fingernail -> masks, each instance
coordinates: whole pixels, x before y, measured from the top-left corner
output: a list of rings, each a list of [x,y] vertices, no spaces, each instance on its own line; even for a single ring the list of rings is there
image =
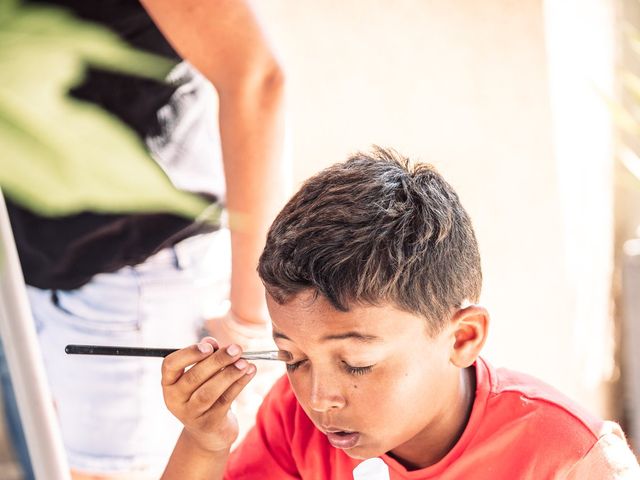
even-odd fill
[[[213,351],[213,347],[211,344],[207,343],[198,343],[197,346],[198,350],[202,353],[204,354],[206,353],[210,353]]]
[[[249,375],[253,374],[256,370],[256,369],[255,365],[250,364],[245,373],[245,374]]]
[[[227,348],[227,352],[230,356],[234,356],[238,355],[241,351],[240,347],[238,345],[232,344]]]
[[[234,363],[234,366],[238,368],[240,370],[242,370],[247,367],[248,363],[243,359],[240,359]]]
[[[214,350],[218,345],[218,344],[217,340],[214,337],[208,336],[204,337],[200,340],[200,343],[208,343],[214,346]]]

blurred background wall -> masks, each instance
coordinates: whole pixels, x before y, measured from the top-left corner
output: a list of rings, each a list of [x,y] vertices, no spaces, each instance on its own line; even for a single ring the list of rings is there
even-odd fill
[[[296,184],[323,167],[372,144],[392,146],[415,159],[434,163],[457,190],[475,223],[482,253],[485,282],[482,300],[492,314],[493,321],[486,356],[499,365],[525,370],[546,380],[603,415],[611,414],[604,384],[614,371],[611,284],[613,265],[613,129],[604,96],[611,94],[614,68],[614,3],[606,0],[507,0],[476,2],[472,0],[314,1],[265,0],[258,4],[287,65],[293,138],[294,178]]]
[[[492,314],[492,326],[485,356],[496,365],[524,370],[545,380],[605,417],[622,420],[616,340],[618,336],[611,293],[616,291],[616,260],[622,240],[640,223],[640,184],[617,166],[614,153],[615,137],[605,97],[614,94],[614,71],[620,60],[618,28],[623,17],[639,14],[634,0],[394,0],[262,0],[255,2],[282,57],[288,76],[294,185],[298,184],[316,171],[372,144],[391,146],[414,159],[434,163],[456,189],[474,221],[483,259],[484,289],[482,301]]]

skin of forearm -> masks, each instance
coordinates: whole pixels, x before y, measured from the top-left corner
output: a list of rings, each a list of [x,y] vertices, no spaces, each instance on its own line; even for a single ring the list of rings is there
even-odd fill
[[[160,480],[223,480],[226,463],[229,455],[229,451],[218,452],[214,453],[202,450],[184,430],[178,440],[171,456],[168,464]]]
[[[285,199],[282,154],[284,127],[284,77],[278,61],[250,0],[142,0],[145,7],[157,25],[181,57],[192,63],[216,88],[219,98],[219,122],[227,190],[227,206],[229,210],[232,233],[232,264],[231,305],[236,316],[247,321],[264,322],[267,318],[262,286],[255,271],[269,224]]]
[[[267,317],[263,286],[256,272],[257,263],[265,242],[267,230],[287,196],[286,174],[282,160],[284,129],[284,79],[280,69],[275,64],[272,69],[265,70],[262,77],[253,77],[250,82],[237,84],[233,90],[220,92],[219,122],[227,188],[227,204],[231,232],[232,268],[230,299],[234,314],[246,321],[258,323],[266,321]]]

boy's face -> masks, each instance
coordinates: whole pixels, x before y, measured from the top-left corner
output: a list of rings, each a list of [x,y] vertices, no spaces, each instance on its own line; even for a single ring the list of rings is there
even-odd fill
[[[291,384],[299,403],[318,429],[326,433],[330,443],[355,458],[370,458],[390,451],[398,458],[419,467],[426,451],[451,446],[465,418],[460,419],[460,396],[466,394],[460,368],[450,362],[455,342],[453,330],[448,327],[435,337],[428,335],[425,319],[400,310],[390,305],[353,307],[347,312],[339,312],[321,295],[314,299],[313,292],[303,292],[282,306],[268,296],[267,301],[273,323],[274,337],[279,348],[291,353],[293,358],[287,367]]]

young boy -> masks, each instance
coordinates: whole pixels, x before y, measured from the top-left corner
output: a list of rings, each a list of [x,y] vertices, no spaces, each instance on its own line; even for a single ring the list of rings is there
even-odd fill
[[[481,288],[480,257],[471,222],[451,186],[429,165],[410,167],[408,161],[392,151],[377,149],[371,153],[357,155],[310,178],[284,208],[271,227],[258,269],[266,288],[274,338],[280,350],[288,352],[287,374],[275,384],[259,411],[256,426],[233,453],[228,452],[239,431],[229,404],[255,375],[255,367],[242,359],[237,345],[220,348],[212,338],[168,356],[163,365],[163,385],[166,404],[185,426],[162,479],[353,479],[355,468],[367,458],[382,457],[383,476],[368,478],[465,480],[540,479],[640,479],[640,470],[617,425],[596,418],[552,388],[526,375],[492,367],[479,356],[488,334],[489,314],[477,303]]]

